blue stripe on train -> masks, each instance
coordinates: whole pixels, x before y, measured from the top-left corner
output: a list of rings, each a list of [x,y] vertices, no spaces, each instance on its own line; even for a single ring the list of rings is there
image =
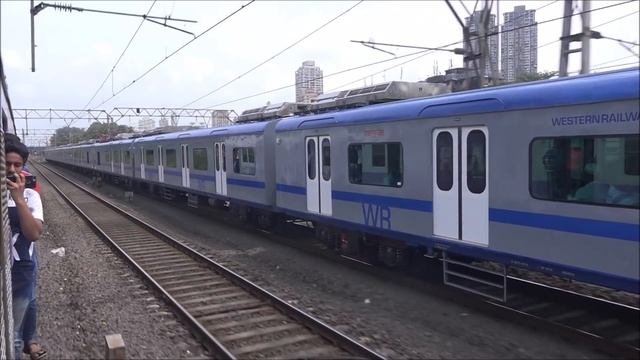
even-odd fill
[[[522,226],[590,235],[637,242],[640,241],[640,225],[627,223],[580,218],[556,215],[525,212],[503,209],[489,208],[489,217],[490,221]],[[419,200],[341,191],[332,191],[332,199],[360,203],[367,203],[422,212],[433,212],[432,201]],[[291,185],[277,184],[277,190],[297,194],[306,194],[305,188]]]
[[[492,208],[489,211],[489,217],[490,221],[554,230],[613,238],[632,241],[640,241],[640,225],[636,224],[597,220],[564,216],[534,213]]]
[[[261,181],[248,180],[233,178],[227,178],[227,184],[247,187],[258,188],[265,188],[265,183]]]

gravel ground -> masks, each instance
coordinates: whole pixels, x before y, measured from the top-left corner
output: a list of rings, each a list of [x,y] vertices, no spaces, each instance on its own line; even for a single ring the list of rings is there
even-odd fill
[[[587,349],[581,344],[573,344],[527,327],[499,320],[428,294],[422,289],[417,289],[393,283],[372,275],[278,242],[268,241],[253,232],[227,226],[223,222],[207,221],[184,210],[163,206],[160,202],[135,195],[133,201],[122,206],[169,233],[206,251],[213,259],[228,266],[289,302],[310,313],[384,355],[394,358],[531,358],[578,359],[604,358],[603,354]],[[110,321],[103,331],[98,322],[92,333],[103,334],[121,331],[130,342],[136,341],[136,329],[141,330],[139,324],[155,322],[154,314],[135,298],[117,306],[111,302],[105,314],[122,313],[119,321]],[[72,332],[60,338],[46,340],[75,350],[83,345],[64,345],[77,337],[73,332],[80,324],[82,329],[89,324],[74,321],[65,322]],[[161,351],[176,351],[173,338],[164,349],[154,348],[154,352],[139,352],[140,357],[172,357],[185,356],[184,349],[171,356]],[[82,294],[88,286],[99,294],[101,288],[118,290],[117,285],[99,286],[91,280],[87,279],[77,285],[82,291],[73,292],[72,298]],[[144,334],[152,344],[162,344],[167,337],[163,330]],[[122,190],[105,186],[99,191],[107,193],[115,200],[122,200]],[[123,301],[121,292],[116,296],[106,289],[102,295],[91,295],[109,301]],[[59,228],[72,230],[75,225],[69,215],[65,215]],[[100,354],[102,336],[94,336],[94,340],[92,356]],[[40,326],[56,328],[55,319],[43,318]],[[45,269],[55,267],[50,263],[44,263],[41,278],[57,275],[53,272],[47,274]],[[82,316],[95,313],[93,304],[86,304]],[[113,262],[95,255],[91,261]],[[84,352],[68,352],[70,356],[88,354]],[[47,291],[62,292],[59,285]],[[117,283],[124,284],[116,269]],[[136,323],[128,333],[126,324]],[[104,276],[105,282],[112,276]],[[88,277],[84,272],[80,278]]]
[[[166,359],[189,358],[206,358],[206,352],[183,326],[178,322],[164,303],[147,290],[142,282],[93,232],[46,182],[42,182],[42,191],[45,219],[45,234],[36,244],[40,262],[38,290],[39,314],[38,324],[43,345],[48,351],[50,359],[105,358],[105,336],[109,334],[121,334],[125,343],[127,358],[159,358]],[[66,250],[64,256],[55,255],[50,251],[62,247]]]

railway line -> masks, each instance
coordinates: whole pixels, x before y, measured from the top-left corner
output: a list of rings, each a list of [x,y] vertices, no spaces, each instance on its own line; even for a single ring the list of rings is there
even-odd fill
[[[508,296],[506,303],[473,295],[460,296],[461,290],[440,286],[429,286],[428,292],[482,311],[489,312],[497,316],[555,333],[564,337],[583,342],[589,346],[614,356],[635,359],[640,355],[640,335],[639,326],[640,312],[638,308],[571,291],[510,275],[507,279]],[[339,259],[344,263],[393,281],[419,287],[424,286],[424,278],[406,277],[404,273],[372,266],[368,264],[343,257],[337,257],[329,252],[317,251],[317,247],[301,245],[308,242],[286,242],[316,254]],[[442,266],[438,261],[429,265],[429,278],[436,282],[442,278]],[[290,224],[296,238],[304,237],[313,238],[312,229]],[[261,235],[271,240],[288,241],[281,234],[260,231]],[[212,209],[211,211],[224,214]]]
[[[381,359],[382,356],[358,343],[336,330],[281,300],[263,289],[146,223],[125,212],[112,203],[45,165],[39,163],[35,168],[117,252],[121,254],[142,277],[174,308],[176,312],[188,325],[206,348],[217,358],[314,358],[319,357],[342,358],[364,358]]]

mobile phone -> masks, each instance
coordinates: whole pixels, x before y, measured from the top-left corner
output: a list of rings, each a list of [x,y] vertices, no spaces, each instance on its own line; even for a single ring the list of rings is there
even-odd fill
[[[36,184],[36,177],[33,175],[26,175],[25,178],[25,188],[34,188]],[[7,180],[9,180],[13,182],[17,182],[17,178],[15,174],[9,176],[7,176]]]

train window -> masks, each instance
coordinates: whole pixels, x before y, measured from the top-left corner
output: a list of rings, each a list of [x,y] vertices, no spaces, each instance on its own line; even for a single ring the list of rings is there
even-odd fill
[[[113,151],[113,156],[114,162],[119,163],[121,162],[121,155],[120,150],[117,150]]]
[[[255,175],[256,170],[254,147],[238,147],[238,148],[234,148],[232,152],[233,156],[233,169],[234,173],[242,174],[247,175]]]
[[[126,150],[128,151],[124,151],[123,158],[123,162],[128,163],[131,161],[131,156],[130,151]]]
[[[331,166],[330,145],[330,140],[326,138],[322,140],[322,176],[325,181],[329,181],[331,177]]]
[[[165,166],[171,168],[177,168],[177,159],[176,150],[174,149],[166,149],[165,152]]]
[[[215,149],[215,170],[218,171],[220,170],[220,162],[219,160],[220,156],[220,152],[219,145],[217,142],[214,147]]]
[[[111,151],[106,151],[105,154],[105,162],[110,164],[111,162]]]
[[[194,148],[193,151],[193,162],[194,170],[208,170],[208,164],[207,149],[205,148]]]
[[[226,147],[224,143],[221,146],[222,165],[222,169],[225,173],[226,171],[226,160],[225,151]]]
[[[86,152],[86,162],[89,163],[90,163],[90,156],[89,152]]]
[[[316,162],[316,145],[314,139],[309,139],[307,143],[307,162],[308,178],[313,181],[316,177],[316,171],[317,167]]]
[[[472,193],[479,194],[483,193],[486,187],[486,141],[485,134],[479,130],[472,130],[467,137],[467,187]]]
[[[97,165],[101,165],[101,152],[98,151],[96,152],[97,156]]]
[[[625,175],[640,175],[640,158],[639,137],[629,137],[625,139],[624,151],[625,155]]]
[[[356,184],[386,186],[393,187],[401,187],[403,183],[403,166],[402,145],[399,143],[368,143],[364,144],[349,144],[348,149],[349,182]],[[384,166],[379,165],[384,164]]]
[[[146,151],[145,149],[145,164],[151,166],[155,165],[154,152],[155,151],[151,149],[147,149]]]
[[[436,179],[438,188],[443,191],[448,191],[452,189],[453,185],[453,138],[451,133],[447,132],[440,132],[436,139]]]
[[[530,148],[530,191],[532,196],[539,199],[638,208],[640,192],[638,166],[638,134],[634,135],[594,136],[544,138],[533,139]]]

